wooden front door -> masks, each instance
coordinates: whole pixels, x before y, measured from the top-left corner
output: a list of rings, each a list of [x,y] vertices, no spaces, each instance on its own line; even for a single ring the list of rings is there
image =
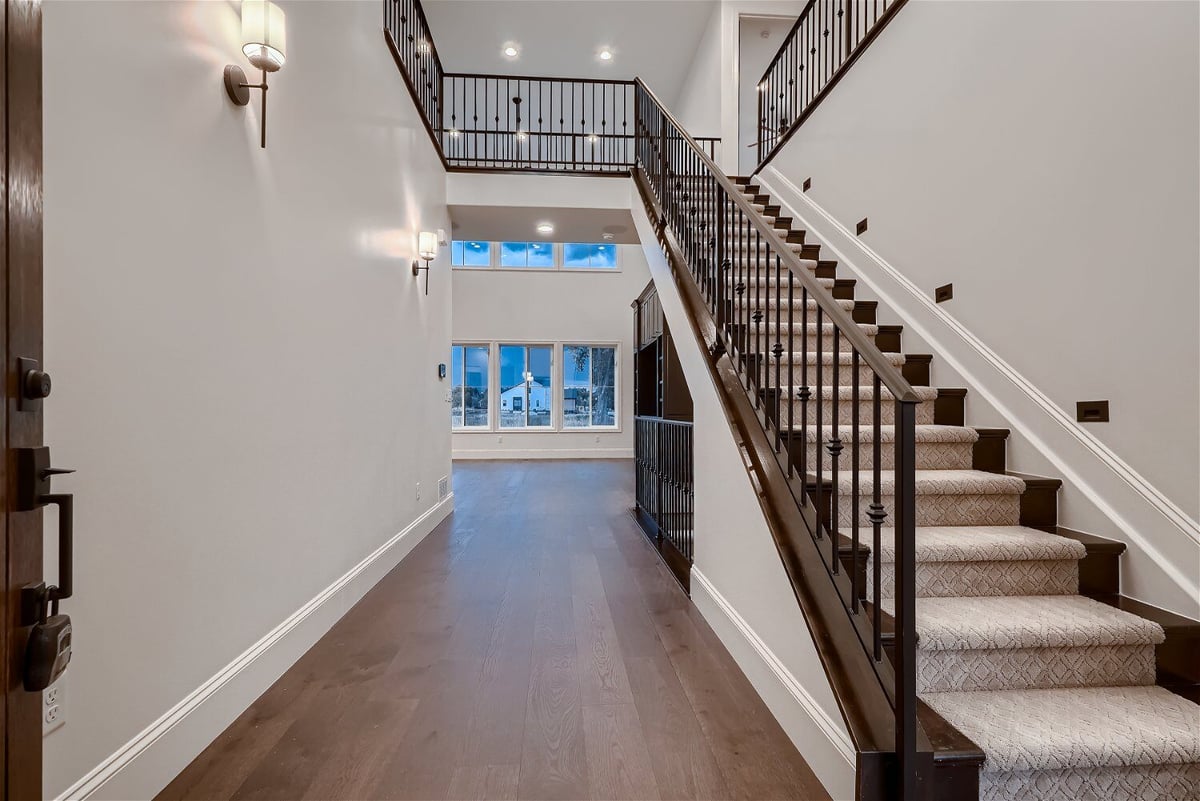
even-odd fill
[[[38,0],[3,0],[4,12],[0,22],[0,94],[0,188],[3,204],[0,231],[3,277],[0,283],[0,354],[4,361],[4,413],[0,417],[0,435],[4,439],[5,457],[0,463],[0,491],[4,497],[0,509],[0,562],[4,570],[0,582],[0,663],[4,671],[4,696],[0,711],[0,735],[3,739],[3,800],[42,799],[41,694],[23,690],[25,647],[30,630],[22,619],[21,587],[42,581],[42,515],[40,511],[13,511],[16,485],[14,449],[42,445],[42,404],[26,404],[29,409],[19,409],[21,372],[18,358],[34,359],[42,365],[42,119],[41,102],[42,46],[41,7]]]

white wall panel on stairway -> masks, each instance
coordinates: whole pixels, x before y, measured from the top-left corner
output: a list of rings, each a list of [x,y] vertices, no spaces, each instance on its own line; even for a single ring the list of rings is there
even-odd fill
[[[1059,505],[1062,524],[1131,543],[1123,568],[1123,592],[1192,616],[1199,614],[1200,551],[1200,356],[1200,247],[1195,234],[1200,211],[1200,75],[1200,7],[1193,3],[980,2],[976,3],[909,3],[764,172],[764,184],[825,243],[884,301],[883,322],[904,322],[906,351],[918,350],[923,338],[935,353],[935,381],[956,373],[971,385],[967,423],[1014,426],[1009,466],[1067,480]],[[1085,425],[1074,422],[1076,400],[1110,399],[1112,422]],[[935,306],[931,299],[935,286],[954,283],[954,300]],[[858,239],[848,229],[869,216],[870,230]],[[803,194],[799,185],[811,176],[813,189]]]
[[[834,799],[852,799],[855,779],[854,753],[847,732],[756,495],[752,482],[727,422],[700,343],[696,340],[666,259],[658,246],[651,224],[639,202],[633,212],[666,320],[675,333],[675,345],[694,402],[695,522],[695,600],[698,607]]]
[[[438,480],[451,468],[444,384],[435,377],[450,342],[451,287],[448,252],[432,268],[428,297],[409,271],[419,229],[449,228],[444,173],[381,35],[379,2],[279,2],[288,16],[287,65],[271,79],[267,150],[259,147],[260,106],[233,107],[221,84],[223,66],[244,62],[236,2],[53,2],[45,4],[45,357],[56,384],[46,406],[46,436],[58,465],[79,469],[60,486],[77,494],[76,597],[63,605],[74,621],[74,659],[65,677],[70,705],[67,724],[46,738],[46,793],[54,798],[98,766],[109,766],[80,787],[90,791],[119,764],[165,714],[234,669],[218,698],[138,759],[140,783],[113,783],[102,794],[148,798],[261,692],[387,568],[387,558],[356,568],[404,530],[408,549],[449,509],[437,499]],[[304,618],[297,634],[243,671],[238,660],[299,612]],[[347,575],[354,585],[310,615],[305,610]],[[437,506],[422,528],[410,525]]]

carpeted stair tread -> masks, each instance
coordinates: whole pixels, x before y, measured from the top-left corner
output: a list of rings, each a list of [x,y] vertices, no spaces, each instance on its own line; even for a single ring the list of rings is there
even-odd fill
[[[1078,560],[1086,557],[1086,547],[1077,540],[1022,526],[923,526],[915,528],[915,557],[918,562],[993,562],[1049,560]],[[880,561],[884,563],[895,562],[894,530],[885,526],[881,531]]]
[[[750,299],[756,296],[756,286],[759,297],[775,297],[775,287],[779,285],[779,295],[782,300],[787,300],[788,294],[788,283],[785,276],[783,281],[777,283],[773,278],[768,282],[765,277],[732,277],[726,281],[727,291],[727,296],[736,297],[736,286],[742,283],[745,287],[743,295]],[[832,290],[836,284],[836,279],[817,277],[817,281],[825,291]],[[792,282],[793,299],[800,299],[803,287],[801,279],[797,278]],[[787,271],[785,267],[782,272],[787,276]]]
[[[1100,646],[1157,645],[1166,638],[1162,627],[1151,621],[1083,596],[1038,596],[925,597],[916,600],[916,626],[921,650],[944,651],[1049,648],[1080,648]],[[890,598],[880,603],[890,615],[895,605]]]
[[[814,321],[809,321],[806,327],[800,320],[796,320],[790,327],[794,329],[793,338],[799,338],[801,331],[806,328],[809,335],[815,337],[818,327]],[[777,328],[784,330],[790,328],[788,323],[785,319],[777,323],[773,319],[769,324],[765,322],[762,326],[762,330],[773,334]],[[858,323],[857,325],[860,331],[867,336],[873,337],[878,334],[879,326],[874,324]],[[820,327],[821,334],[826,337],[831,337],[837,326],[832,323],[822,323]]]
[[[1025,482],[1018,477],[977,470],[915,470],[915,487],[918,498],[923,495],[1018,495],[1025,491]],[[880,477],[880,495],[893,495],[895,482],[893,470],[884,470]],[[873,471],[859,471],[859,491],[862,496],[871,494],[873,487]],[[848,496],[852,493],[853,477],[850,471],[841,471],[838,478],[840,495]]]
[[[979,439],[976,429],[960,426],[934,425],[915,425],[914,430],[914,438],[916,443],[974,443]],[[833,430],[832,425],[826,424],[817,429],[814,417],[805,431],[805,437],[808,442],[827,442],[831,437]],[[858,439],[859,443],[872,443],[875,438],[875,429],[869,421],[860,421]],[[880,443],[893,443],[895,439],[896,425],[880,425],[878,431]],[[838,426],[838,435],[844,445],[853,440],[854,433],[852,425],[842,424]],[[843,466],[849,464],[850,455],[847,449],[843,454],[842,461]],[[798,421],[794,428],[800,430]]]
[[[806,302],[797,293],[791,301],[784,295],[777,304],[774,294],[756,297],[749,295],[734,299],[734,304],[740,308],[748,306],[752,308],[774,309],[778,307],[783,308],[793,307],[796,311],[797,316],[806,304],[811,314],[815,314],[819,306],[817,299],[810,296]],[[856,304],[854,299],[840,299],[834,298],[833,302],[848,312],[852,312]],[[802,322],[798,316],[794,322]]]
[[[830,400],[836,395],[839,400],[850,401],[854,399],[854,390],[852,386],[841,385],[836,387],[826,384],[821,387],[820,397],[825,400]],[[915,386],[911,388],[922,403],[935,401],[939,395],[936,387]],[[874,390],[873,383],[863,383],[858,390],[859,401],[870,401],[874,399]],[[786,395],[798,401],[802,386],[783,386]],[[895,399],[894,394],[886,387],[881,387],[880,399],[882,403],[892,403]],[[815,386],[810,386],[810,401],[816,399],[817,393]],[[900,361],[893,364],[903,365],[903,356],[899,354],[884,354],[891,356],[900,356]],[[852,360],[842,360],[843,364],[852,363]],[[868,423],[868,418],[863,418],[864,424]]]
[[[785,363],[789,361],[800,366],[805,355],[810,366],[816,366],[819,357],[821,364],[832,365],[832,351],[825,351],[820,354],[816,352],[809,352],[805,354],[796,351],[784,352],[780,360]],[[891,353],[885,352],[881,355],[894,366],[902,367],[906,360],[905,354],[900,353]],[[839,364],[852,368],[854,361],[853,353],[846,351],[842,351],[837,354]],[[868,390],[873,382],[863,382],[860,386],[860,399],[866,396],[861,393]],[[865,359],[860,356],[860,368],[870,368]],[[809,391],[816,395],[815,379]],[[842,399],[851,400],[853,395],[847,394]],[[770,356],[772,365],[776,357]],[[932,397],[936,399],[936,389]],[[852,388],[847,386],[847,391]]]
[[[1200,706],[1159,686],[1136,687],[1068,688],[931,693],[921,696],[928,705],[982,748],[986,755],[983,771],[1025,771],[1157,765],[1184,765],[1200,762]]]

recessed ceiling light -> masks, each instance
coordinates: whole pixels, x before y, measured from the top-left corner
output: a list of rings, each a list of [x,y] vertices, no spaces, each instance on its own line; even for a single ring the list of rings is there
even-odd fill
[[[612,241],[615,239],[615,235],[611,232],[605,232],[602,234],[602,238],[606,241]]]
[[[508,44],[503,47],[502,52],[504,56],[510,59],[514,59],[518,57],[520,53],[519,47],[514,44]]]
[[[553,224],[549,222],[542,222],[537,225],[536,229],[540,234],[547,235],[551,234],[555,231]]]
[[[601,49],[598,54],[599,59],[603,61],[611,61],[613,58],[613,54],[611,50],[607,47]]]

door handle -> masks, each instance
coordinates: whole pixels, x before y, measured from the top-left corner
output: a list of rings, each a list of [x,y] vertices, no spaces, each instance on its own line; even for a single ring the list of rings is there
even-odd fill
[[[51,467],[49,447],[17,449],[18,475],[17,511],[33,511],[47,505],[59,506],[58,525],[59,574],[57,586],[47,587],[47,601],[56,601],[71,597],[73,590],[73,495],[68,493],[55,493],[51,491],[51,478],[56,475],[71,474],[74,470]]]
[[[33,626],[26,644],[23,686],[28,691],[42,691],[65,672],[71,657],[72,628],[70,618],[58,611],[60,601],[73,595],[73,494],[51,492],[51,480],[53,476],[75,471],[50,467],[49,447],[16,449],[18,478],[15,511],[33,511],[47,505],[59,506],[58,527],[59,570],[57,585],[46,586],[43,582],[22,589],[21,624]]]

